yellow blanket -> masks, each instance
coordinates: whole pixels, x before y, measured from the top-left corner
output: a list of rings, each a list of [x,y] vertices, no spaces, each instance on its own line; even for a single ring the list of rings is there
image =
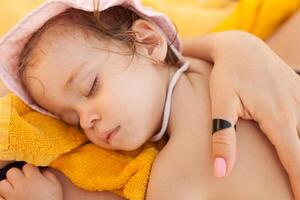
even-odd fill
[[[91,191],[111,190],[126,198],[136,200],[144,199],[152,162],[160,149],[154,144],[146,144],[140,149],[134,152],[116,152],[103,149],[90,144],[80,130],[66,125],[59,121],[42,115],[30,109],[16,97],[10,94],[0,99],[0,160],[21,160],[41,166],[48,165],[61,171],[67,176],[78,186]],[[268,37],[279,25],[283,21],[298,9],[300,0],[243,0],[239,1],[229,0],[143,0],[144,3],[168,14],[177,25],[180,35],[185,36],[204,34],[213,31],[233,29],[239,29],[251,32],[263,38]],[[12,26],[14,22],[31,8],[43,0],[30,0],[26,1],[20,0],[1,0],[0,17],[5,13],[5,18],[12,21],[0,20],[0,34],[8,30],[8,26]],[[24,7],[20,5],[29,5]]]
[[[150,172],[151,166],[161,144],[155,144],[151,143],[145,144],[140,150],[129,152],[120,152],[106,150],[89,143],[84,135],[79,129],[68,126],[58,120],[43,115],[32,110],[14,95],[10,94],[0,98],[0,160],[20,160],[40,166],[49,166],[63,172],[75,184],[80,187],[90,191],[95,191],[110,190],[126,198],[136,200],[143,200]]]

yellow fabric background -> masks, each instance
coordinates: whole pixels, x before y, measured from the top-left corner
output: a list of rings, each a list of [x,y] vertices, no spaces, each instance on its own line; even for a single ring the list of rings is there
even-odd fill
[[[0,0],[0,35],[2,35],[7,31],[15,24],[25,15],[33,9],[39,5],[45,0]]]
[[[256,35],[263,39],[265,39],[273,33],[281,24],[298,10],[300,6],[300,0],[241,0],[238,4],[236,8],[230,16],[224,20],[225,21],[212,30],[215,31],[222,31],[232,29],[237,29],[246,31]]]
[[[8,95],[0,100],[0,159],[5,160],[23,160],[40,165],[46,165],[50,163],[51,166],[63,172],[77,185],[91,191],[98,190],[111,190],[130,199],[137,200],[144,199],[148,179],[152,163],[157,153],[159,148],[154,148],[153,144],[142,149],[135,155],[127,155],[127,152],[114,152],[95,147],[91,144],[84,144],[85,140],[77,131],[78,139],[74,138],[70,146],[66,146],[63,141],[70,143],[69,135],[62,135],[71,131],[59,121],[54,121],[51,119],[46,120],[47,117],[32,111],[23,103],[12,95]],[[168,14],[172,20],[176,23],[181,36],[195,35],[204,34],[213,31],[218,31],[232,29],[238,29],[248,31],[264,38],[268,36],[286,19],[290,16],[298,9],[300,0],[243,0],[239,1],[229,0],[144,0],[145,4]],[[11,27],[23,16],[42,2],[42,0],[0,0],[0,36]],[[59,138],[60,143],[55,143],[57,148],[52,148],[51,155],[49,148],[49,135],[51,141],[54,141],[52,136]],[[60,155],[76,147],[78,147],[66,154]],[[92,179],[87,175],[92,173]],[[93,172],[103,172],[99,173],[93,174]],[[54,135],[48,133],[52,131]],[[28,136],[26,141],[24,136]],[[85,175],[83,172],[89,172]],[[62,127],[66,128],[65,132]],[[40,136],[47,136],[46,138]]]
[[[237,29],[247,31],[255,34],[263,39],[270,35],[280,24],[290,16],[299,8],[300,0],[224,0],[141,0],[145,5],[152,7],[157,10],[166,13],[177,26],[180,36],[191,36],[203,34],[213,31],[218,31],[232,29]],[[2,35],[27,13],[45,0],[1,0],[0,13],[0,35]]]
[[[150,6],[157,10],[161,11],[167,14],[178,27],[183,34],[184,35],[193,34],[193,35],[201,33],[200,34],[208,32],[214,27],[218,24],[226,17],[231,13],[236,4],[236,1],[230,0],[141,0],[146,6]],[[21,19],[24,16],[34,8],[41,4],[45,0],[0,0],[1,5],[0,8],[0,35],[2,35]],[[194,23],[194,19],[197,19],[197,23],[202,27],[195,29]]]

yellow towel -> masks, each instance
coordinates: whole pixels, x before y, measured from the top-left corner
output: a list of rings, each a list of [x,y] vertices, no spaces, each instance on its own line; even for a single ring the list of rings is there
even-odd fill
[[[106,150],[96,146],[88,142],[85,136],[79,129],[68,126],[58,120],[43,115],[32,110],[14,95],[9,94],[0,99],[0,160],[10,160],[25,161],[40,166],[49,166],[62,172],[77,186],[90,191],[97,191],[110,190],[126,198],[134,200],[139,200],[144,199],[146,188],[150,173],[151,166],[158,152],[159,146],[149,143],[145,144],[142,148],[132,152],[112,151]]]

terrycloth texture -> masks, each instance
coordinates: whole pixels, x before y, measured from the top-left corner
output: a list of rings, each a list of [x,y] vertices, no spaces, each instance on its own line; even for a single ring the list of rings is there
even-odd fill
[[[64,124],[58,120],[51,118],[33,111],[15,96],[11,94],[5,96],[0,98],[0,160],[23,160],[39,166],[46,166],[60,155],[67,152],[83,144],[87,141],[86,137],[76,128],[71,127]]]
[[[10,160],[25,161],[40,166],[50,166],[64,173],[77,186],[90,191],[98,191],[107,190],[112,191],[126,198],[134,200],[142,200],[144,197],[150,173],[151,167],[159,148],[152,143],[145,144],[141,149],[132,152],[112,151],[106,150],[89,143],[84,135],[79,129],[67,126],[58,120],[52,118],[41,114],[31,109],[14,95],[8,94],[7,96],[0,98],[0,160]]]

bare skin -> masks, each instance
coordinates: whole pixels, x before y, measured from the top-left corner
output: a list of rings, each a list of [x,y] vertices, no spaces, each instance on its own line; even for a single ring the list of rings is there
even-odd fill
[[[291,193],[286,175],[280,164],[272,147],[259,131],[253,122],[240,121],[237,126],[238,130],[239,152],[239,156],[236,167],[232,176],[222,182],[213,177],[210,147],[210,124],[208,87],[209,65],[201,61],[193,61],[195,68],[197,72],[191,72],[182,77],[176,88],[174,95],[173,109],[170,124],[172,124],[169,129],[171,133],[170,141],[160,154],[155,162],[151,176],[148,191],[148,199],[181,199],[189,194],[191,198],[199,199],[200,198],[206,199],[222,197],[222,199],[234,199],[247,198],[266,199],[270,198],[275,199],[292,199]],[[61,174],[49,168],[50,171],[54,172],[62,184],[64,192],[64,199],[82,199],[83,196],[90,199],[120,199],[120,197],[109,192],[104,192],[90,193],[76,187],[67,179]],[[183,193],[174,195],[166,190],[165,187],[174,188],[181,188],[180,191],[190,191],[187,193]],[[271,179],[273,184],[272,190],[267,191],[263,186],[268,184]],[[244,170],[248,168],[249,163],[256,163],[250,172],[245,173]],[[191,116],[188,118],[180,117],[176,112],[180,112],[182,116]],[[238,191],[236,188],[245,182],[245,184]],[[188,165],[189,170],[185,170]],[[174,169],[170,171],[170,166]],[[190,145],[181,145],[186,143]],[[264,162],[268,163],[267,167]],[[247,177],[243,176],[247,173]],[[168,180],[163,182],[160,180]],[[188,138],[186,133],[189,133]],[[176,155],[176,157],[169,156]],[[257,183],[261,184],[259,187]]]
[[[300,59],[299,55],[300,49],[300,36],[299,38],[300,30],[299,26],[300,20],[300,13],[299,11],[285,23],[266,41],[267,43],[272,49],[274,51],[287,63],[294,69],[296,70],[300,70]]]
[[[81,199],[90,200],[120,200],[125,199],[113,193],[108,191],[94,192],[89,192],[80,188],[76,187],[71,181],[60,172],[56,170],[50,168],[46,170],[49,171],[50,171],[56,175],[62,185],[63,190],[63,194],[64,198],[62,199],[71,200],[83,200]]]
[[[213,176],[210,146],[210,134],[211,128],[209,113],[208,79],[210,70],[210,66],[206,62],[195,60],[191,60],[193,64],[190,72],[184,75],[179,82],[174,95],[173,110],[169,128],[170,136],[170,141],[159,155],[154,164],[150,180],[148,191],[148,199],[182,199],[188,197],[192,199],[258,199],[293,199],[287,176],[279,161],[273,148],[266,138],[260,132],[254,122],[241,120],[237,124],[239,148],[237,164],[233,174],[225,180],[218,180]],[[73,191],[68,194],[68,199],[79,198],[79,194],[86,196],[98,198],[103,195],[108,195],[108,193],[88,193],[75,187],[62,176],[57,176],[61,180],[64,186],[64,191]],[[173,194],[164,188],[180,188],[180,191],[187,191],[185,192]],[[270,182],[272,183],[272,188],[265,188]],[[250,171],[245,171],[251,164],[252,166]],[[180,116],[191,116],[186,118]],[[189,170],[185,170],[188,165]],[[188,137],[186,133],[190,133]]]
[[[293,199],[287,180],[286,174],[278,163],[273,147],[268,143],[254,122],[240,120],[237,124],[238,153],[237,164],[233,171],[232,175],[224,180],[217,180],[212,177],[212,162],[209,155],[211,155],[210,148],[207,144],[211,143],[209,134],[210,132],[210,118],[205,117],[210,115],[209,107],[209,100],[202,96],[200,103],[202,103],[206,100],[207,105],[199,105],[199,117],[205,118],[200,122],[205,121],[201,126],[202,133],[197,132],[197,127],[194,131],[196,137],[188,139],[186,135],[182,134],[185,130],[189,132],[194,132],[190,128],[197,124],[185,118],[179,118],[177,125],[180,126],[186,121],[187,125],[178,132],[178,138],[170,141],[173,145],[167,146],[159,155],[154,165],[148,191],[148,199],[154,199],[158,198],[167,199],[180,199],[188,197],[191,199]],[[299,36],[300,30],[297,25],[300,21],[300,12],[298,12],[277,31],[271,38],[267,40],[267,44],[295,70],[299,70],[300,62],[299,56],[300,44]],[[195,112],[197,103],[190,108],[191,102],[184,108],[180,108],[182,112],[186,112],[186,116],[190,116],[190,113]],[[164,188],[177,188],[181,188],[182,193],[174,195],[168,192]],[[199,93],[208,93],[207,80],[202,78],[204,88],[199,88]],[[197,143],[199,137],[207,141],[194,146],[202,149],[193,148],[193,143]],[[202,175],[200,165],[196,167],[197,158],[201,162],[203,169]],[[262,173],[265,177],[259,176],[257,170]],[[176,155],[175,159],[168,155]],[[264,187],[271,183],[272,187]],[[190,144],[187,146],[183,146],[184,143]],[[195,157],[198,153],[202,156]],[[187,152],[198,152],[193,154]],[[203,188],[196,187],[192,187],[196,185]],[[184,157],[184,161],[179,159]],[[188,165],[189,170],[185,170]],[[200,175],[195,178],[196,174]],[[289,41],[292,37],[293,41]],[[172,170],[168,170],[171,166]]]
[[[238,155],[237,164],[231,176],[224,180],[218,180],[213,177],[210,147],[210,134],[211,128],[208,91],[208,85],[209,67],[206,63],[199,61],[194,61],[196,68],[194,67],[191,72],[182,77],[174,95],[174,104],[171,122],[174,126],[169,128],[171,135],[169,143],[160,154],[154,164],[148,191],[148,199],[187,199],[187,197],[198,199],[234,199],[292,199],[291,193],[287,177],[278,160],[273,148],[266,139],[253,122],[240,120],[237,125],[238,145]],[[299,35],[293,28],[298,27],[293,25],[300,21],[300,17],[295,16],[298,20],[292,20],[286,23],[281,30],[277,32],[268,40],[268,44],[292,66],[299,66],[300,60],[297,60],[297,53],[293,56],[293,52],[298,52],[289,49],[296,49],[300,47],[300,42],[284,42],[284,39],[291,38],[296,38],[292,35]],[[62,175],[54,171],[62,183],[65,191],[71,188],[75,190],[77,199],[82,199],[79,195],[84,195],[85,199],[89,198],[106,199],[120,199],[119,197],[108,192],[88,193],[80,189],[76,188]],[[170,188],[179,188],[182,192],[170,197]],[[272,188],[264,187],[272,183]],[[181,112],[181,117],[175,112]],[[287,49],[285,44],[289,44]],[[252,169],[249,171],[244,171],[247,169]]]
[[[154,164],[151,175],[148,190],[148,199],[182,199],[188,197],[191,199],[292,199],[292,195],[287,177],[284,170],[281,165],[272,146],[258,129],[254,122],[241,120],[237,123],[238,156],[236,166],[229,178],[221,180],[215,178],[212,171],[213,165],[211,154],[211,140],[210,103],[208,86],[209,68],[207,64],[199,62],[193,70],[182,78],[177,86],[174,96],[174,106],[170,123],[174,125],[172,128],[169,142],[166,146],[160,153]],[[169,192],[166,188],[180,188],[180,192],[175,194]],[[265,188],[270,182],[272,182],[272,188]]]

